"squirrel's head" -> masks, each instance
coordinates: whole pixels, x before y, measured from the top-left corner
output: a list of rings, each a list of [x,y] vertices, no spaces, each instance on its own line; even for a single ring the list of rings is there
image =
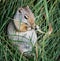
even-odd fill
[[[22,7],[18,8],[18,9],[14,17],[14,23],[17,29],[19,30],[20,28],[21,23],[25,23],[24,24],[27,29],[28,25],[30,27],[34,27],[35,25],[35,18],[32,12],[29,7],[28,5],[27,7],[23,7],[22,9]],[[27,28],[26,26],[27,24]],[[22,26],[23,28],[23,25]]]

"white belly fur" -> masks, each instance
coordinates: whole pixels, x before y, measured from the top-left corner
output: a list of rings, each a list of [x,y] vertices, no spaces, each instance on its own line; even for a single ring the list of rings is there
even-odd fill
[[[13,41],[13,43],[19,46],[20,47],[18,47],[21,52],[24,53],[22,52],[32,51],[32,44],[34,46],[37,40],[37,36],[35,30],[33,29],[29,31],[23,32],[16,32],[12,23],[9,23],[7,30],[9,39],[14,40],[16,40],[17,42]],[[23,41],[24,42],[19,42],[18,43],[18,39],[19,41]]]

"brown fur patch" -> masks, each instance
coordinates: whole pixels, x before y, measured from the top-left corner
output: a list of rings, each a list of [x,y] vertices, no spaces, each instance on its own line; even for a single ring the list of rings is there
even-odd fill
[[[27,25],[24,23],[23,22],[20,26],[20,31],[23,32],[27,31]]]

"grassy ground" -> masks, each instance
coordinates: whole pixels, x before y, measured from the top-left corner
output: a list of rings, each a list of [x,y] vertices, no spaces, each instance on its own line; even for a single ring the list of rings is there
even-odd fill
[[[0,0],[0,61],[60,61],[60,1],[58,0]],[[13,17],[18,7],[24,6],[28,5],[34,14],[35,16],[35,20],[36,24],[38,24],[42,30],[46,32],[48,31],[48,27],[49,23],[51,23],[53,28],[53,32],[52,33],[48,38],[44,39],[44,35],[42,34],[38,34],[38,49],[37,47],[38,51],[38,58],[36,58],[36,54],[35,52],[34,58],[28,59],[23,56],[19,53],[19,51],[15,45],[14,47],[11,41],[11,40],[8,39],[6,33],[6,28],[7,24],[11,21],[10,18],[14,18]]]

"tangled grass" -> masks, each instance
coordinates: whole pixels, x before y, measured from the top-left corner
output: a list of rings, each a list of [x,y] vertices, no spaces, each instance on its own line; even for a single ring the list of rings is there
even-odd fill
[[[60,61],[60,6],[59,8],[60,4],[60,1],[58,0],[0,0],[0,61]],[[28,5],[34,14],[35,16],[35,20],[36,24],[38,24],[43,31],[46,32],[48,31],[48,26],[50,22],[53,28],[53,32],[52,33],[48,38],[44,39],[44,35],[42,34],[38,34],[38,39],[37,43],[38,41],[38,46],[37,51],[38,51],[37,55],[38,53],[38,58],[36,58],[36,53],[34,57],[35,58],[28,59],[23,56],[19,53],[19,51],[16,46],[12,46],[14,45],[10,42],[12,41],[8,39],[7,36],[6,31],[6,27],[11,20],[10,18],[14,18],[13,17],[18,7],[21,7],[26,6]]]

